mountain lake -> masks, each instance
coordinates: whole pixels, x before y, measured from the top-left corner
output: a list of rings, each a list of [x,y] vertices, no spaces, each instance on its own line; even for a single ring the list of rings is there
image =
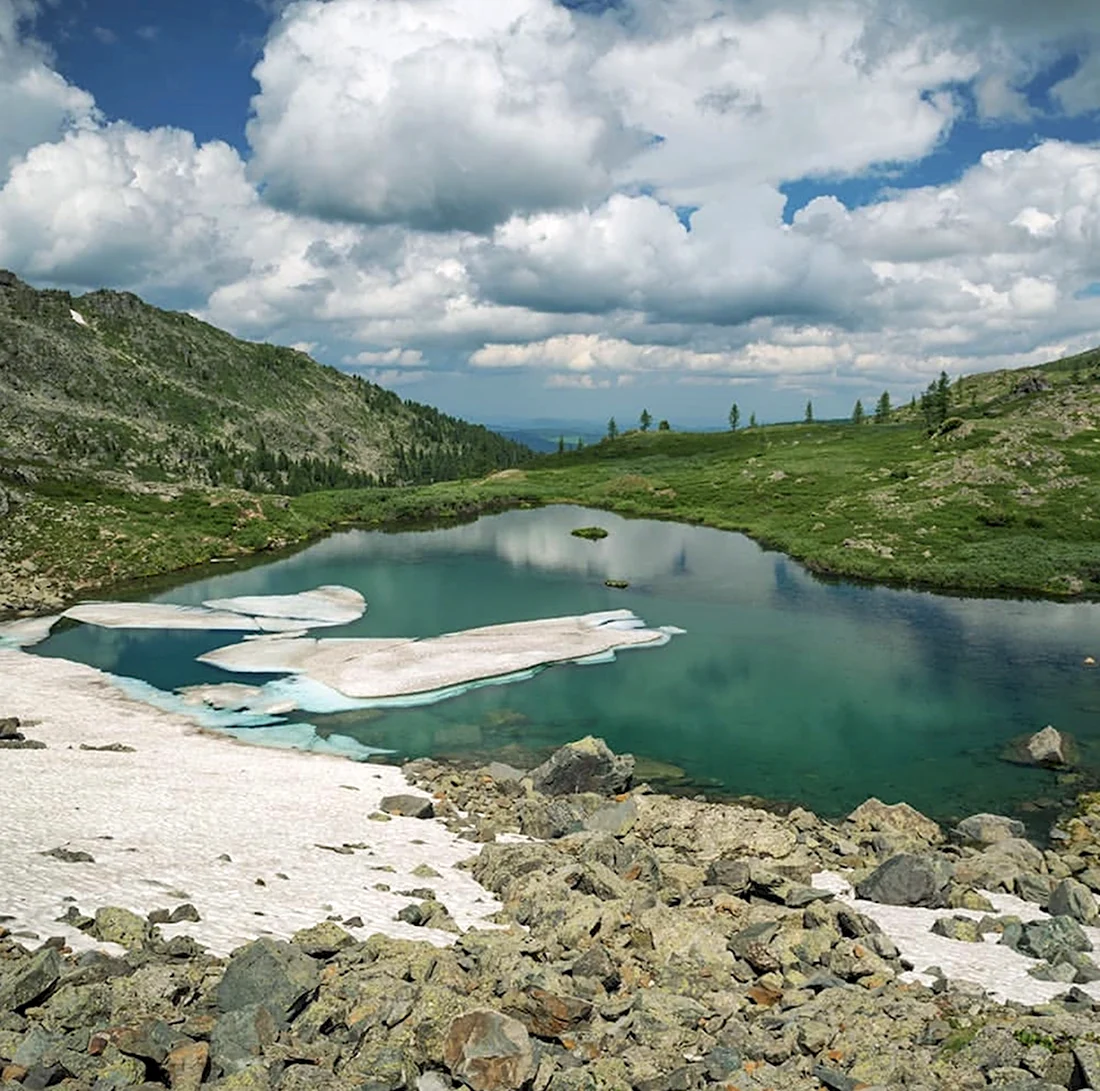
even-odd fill
[[[368,601],[367,613],[353,624],[312,632],[317,637],[423,637],[497,623],[628,608],[651,626],[676,626],[686,631],[660,648],[620,651],[613,663],[552,665],[524,681],[479,687],[435,703],[413,707],[286,715],[291,727],[235,729],[278,742],[342,738],[348,747],[391,751],[393,760],[426,755],[532,764],[566,741],[592,733],[639,758],[639,777],[664,790],[796,802],[833,818],[870,796],[909,803],[943,822],[981,811],[1014,814],[1040,829],[1063,800],[1094,781],[1100,761],[1100,668],[1085,665],[1086,656],[1100,656],[1100,604],[965,598],[820,580],[782,554],[764,550],[743,535],[564,506],[503,513],[460,526],[410,532],[345,531],[269,563],[213,572],[147,599],[181,605],[240,595],[289,594],[328,583],[357,588]],[[194,684],[238,681],[255,686],[266,677],[234,675],[194,661],[203,652],[241,640],[240,633],[107,629],[65,621],[34,653],[77,660],[169,692]],[[1087,781],[1002,761],[1007,743],[1050,724],[1076,737]],[[571,537],[570,530],[592,524],[610,531],[602,541]],[[629,581],[625,590],[605,587],[606,579]]]

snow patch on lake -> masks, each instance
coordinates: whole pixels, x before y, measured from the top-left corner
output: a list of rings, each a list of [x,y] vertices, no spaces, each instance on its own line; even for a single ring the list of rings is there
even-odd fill
[[[285,672],[299,675],[342,696],[345,700],[377,702],[415,698],[417,703],[464,691],[472,686],[530,677],[533,671],[556,663],[602,662],[619,649],[662,646],[672,638],[667,630],[650,629],[627,609],[482,627],[425,639],[314,639],[253,640],[210,651],[198,660],[234,672]]]

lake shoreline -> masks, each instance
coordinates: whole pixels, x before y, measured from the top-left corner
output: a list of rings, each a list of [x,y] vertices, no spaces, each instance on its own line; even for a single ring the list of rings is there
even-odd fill
[[[44,750],[3,750],[7,835],[3,873],[23,877],[5,897],[40,902],[37,917],[8,919],[0,930],[0,1061],[9,1080],[53,1064],[88,1086],[110,1071],[159,1086],[299,1088],[304,1064],[328,1088],[359,1087],[368,1077],[398,1091],[433,1073],[431,1087],[454,1088],[469,1057],[504,1033],[510,1073],[495,1088],[590,1086],[703,1088],[714,1083],[792,1091],[904,1083],[933,1073],[939,1087],[971,1086],[994,1040],[1002,1084],[1016,1067],[1022,1082],[1088,1071],[1100,984],[1077,987],[1027,976],[1034,957],[928,932],[934,919],[1021,921],[1042,929],[1047,915],[1004,889],[1031,892],[1100,866],[1100,800],[1082,800],[1082,816],[1064,824],[1054,852],[1028,847],[1008,820],[959,841],[910,808],[869,802],[838,824],[797,807],[784,817],[750,807],[662,796],[630,782],[631,760],[605,755],[593,741],[567,746],[532,774],[498,765],[466,770],[424,758],[399,768],[233,744],[122,696],[93,668],[0,651],[5,706]],[[851,893],[900,853],[939,861],[951,883],[903,908]],[[434,804],[435,820],[373,813],[378,792],[396,790]],[[105,885],[88,879],[97,869],[113,873]],[[261,1010],[271,1027],[250,1031]],[[234,819],[218,809],[229,795]]]
[[[349,530],[372,530],[387,533],[441,529],[477,521],[484,516],[535,507],[574,506],[610,513],[632,520],[645,519],[716,530],[744,536],[765,551],[780,553],[823,582],[851,583],[855,585],[915,591],[960,598],[999,599],[1061,603],[1100,603],[1100,595],[1079,591],[1051,592],[1020,581],[992,585],[975,579],[940,580],[867,573],[858,549],[852,549],[851,564],[825,559],[828,549],[788,548],[780,535],[761,532],[721,518],[686,518],[654,505],[651,509],[633,500],[628,506],[613,502],[601,504],[591,498],[566,494],[534,494],[510,496],[484,495],[441,518],[420,512],[388,518],[351,517],[321,520],[292,540],[281,538],[252,548],[228,541],[207,544],[208,556],[198,563],[148,570],[101,581],[78,581],[62,572],[18,574],[13,564],[3,591],[6,599],[20,604],[15,607],[0,606],[0,621],[49,613],[81,602],[89,596],[132,595],[151,585],[172,587],[193,580],[215,565],[226,565],[226,571],[295,554],[334,534]],[[423,497],[424,512],[430,512],[435,499]]]

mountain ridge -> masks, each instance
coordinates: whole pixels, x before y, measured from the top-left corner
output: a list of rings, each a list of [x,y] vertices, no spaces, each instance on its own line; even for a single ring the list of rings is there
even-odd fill
[[[531,455],[523,445],[395,394],[361,378],[319,363],[297,349],[241,340],[193,316],[154,307],[132,293],[101,289],[76,297],[62,290],[33,288],[8,271],[0,271],[0,466],[29,460],[49,468],[184,485],[228,485],[259,491],[298,493],[317,488],[421,483],[477,475],[515,466]]]

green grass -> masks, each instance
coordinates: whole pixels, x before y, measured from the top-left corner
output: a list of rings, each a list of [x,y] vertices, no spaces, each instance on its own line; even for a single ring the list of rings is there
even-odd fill
[[[570,534],[575,537],[587,540],[594,541],[602,540],[608,536],[608,531],[602,527],[594,526],[587,526],[574,529]]]
[[[7,520],[0,538],[0,574],[27,559],[68,594],[126,579],[180,569],[212,559],[295,545],[342,526],[393,528],[451,522],[510,507],[567,502],[635,517],[667,519],[745,532],[767,547],[784,551],[820,574],[960,592],[1021,594],[1068,598],[1100,598],[1100,383],[1071,367],[1043,371],[1052,388],[1039,393],[1013,394],[1016,372],[967,378],[961,403],[950,408],[962,423],[931,437],[910,410],[888,424],[829,423],[776,425],[723,433],[637,432],[476,480],[406,488],[316,492],[289,498],[214,490],[135,493],[84,480],[43,479]]]

